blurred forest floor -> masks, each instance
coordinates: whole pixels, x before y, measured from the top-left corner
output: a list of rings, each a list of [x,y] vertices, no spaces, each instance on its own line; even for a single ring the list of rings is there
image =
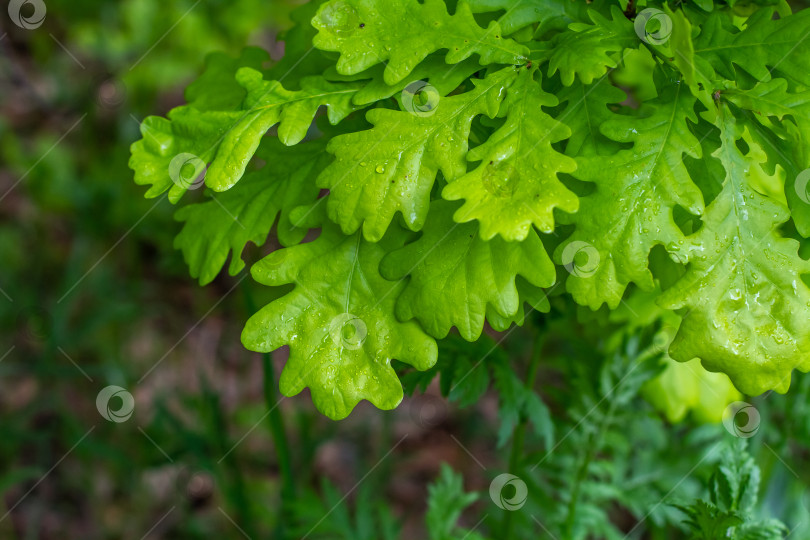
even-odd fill
[[[293,2],[250,0],[121,0],[47,0],[47,17],[38,29],[21,29],[0,12],[0,349],[0,494],[0,538],[241,538],[234,522],[250,536],[273,528],[278,498],[278,472],[267,424],[261,357],[243,350],[239,337],[248,313],[244,300],[252,281],[224,276],[202,289],[193,281],[172,242],[178,228],[166,197],[146,200],[127,166],[130,144],[139,138],[139,121],[183,103],[182,90],[201,71],[207,54],[218,50],[236,55],[244,45],[263,46],[277,58],[284,52],[274,36],[288,25]],[[388,449],[389,439],[408,436],[389,464],[385,486],[399,515],[413,514],[418,524],[424,511],[427,481],[436,476],[441,460],[468,465],[474,488],[487,484],[478,467],[449,436],[459,423],[442,400],[420,401],[383,415],[365,403],[346,421],[337,425],[316,413],[306,392],[279,404],[288,426],[301,486],[317,487],[326,478],[346,493]],[[121,424],[106,422],[94,407],[98,390],[112,383],[132,391],[136,404],[133,418]],[[276,355],[277,374],[285,359]]]

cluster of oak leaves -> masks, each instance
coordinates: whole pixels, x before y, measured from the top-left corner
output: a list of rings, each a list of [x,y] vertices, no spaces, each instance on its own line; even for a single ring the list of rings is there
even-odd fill
[[[279,384],[288,396],[310,387],[315,405],[331,418],[344,418],[362,398],[389,409],[403,398],[392,358],[425,370],[437,361],[437,343],[454,327],[467,340],[477,340],[486,322],[498,331],[520,323],[530,310],[548,310],[548,298],[566,294],[591,309],[631,302],[652,321],[663,320],[675,330],[668,354],[679,362],[699,358],[707,369],[726,373],[742,392],[787,391],[792,369],[810,370],[810,290],[803,278],[810,266],[803,256],[810,233],[810,197],[807,190],[810,162],[810,10],[791,14],[786,3],[695,0],[660,2],[537,0],[332,0],[310,2],[294,13],[297,24],[284,35],[285,56],[274,64],[260,49],[246,49],[238,59],[215,54],[186,94],[188,104],[142,123],[143,138],[133,145],[131,162],[137,184],[149,184],[148,197],[167,193],[172,203],[204,182],[210,197],[178,209],[177,218],[185,223],[176,240],[195,278],[210,283],[229,258],[232,275],[244,269],[241,253],[247,242],[264,245],[272,228],[281,246],[251,268],[253,279],[268,286],[292,285],[248,321],[241,339],[249,349],[267,352],[289,344],[291,353]],[[643,8],[658,27],[638,32],[635,22]],[[312,229],[317,239],[303,242]]]

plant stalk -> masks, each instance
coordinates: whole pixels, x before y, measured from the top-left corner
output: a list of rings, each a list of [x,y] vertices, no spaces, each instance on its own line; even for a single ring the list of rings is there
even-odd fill
[[[508,467],[508,473],[516,475],[522,457],[528,419],[525,413],[522,413],[518,423],[513,432],[509,462]],[[533,347],[532,353],[524,385],[527,390],[533,391],[537,375],[539,368],[542,349],[545,342],[545,333],[540,329]],[[514,528],[513,512],[506,510],[502,526],[504,540],[512,540]]]
[[[284,507],[292,502],[296,496],[296,491],[293,473],[292,460],[283,417],[279,408],[279,404],[281,397],[276,385],[274,369],[272,362],[272,357],[270,353],[262,353],[263,375],[263,390],[266,406],[269,412],[268,419],[271,434],[279,467],[281,479],[281,499],[282,503],[279,512],[278,521],[279,525],[277,532],[279,538],[283,538],[284,513]],[[242,283],[246,306],[251,315],[257,311],[255,303],[248,285]]]

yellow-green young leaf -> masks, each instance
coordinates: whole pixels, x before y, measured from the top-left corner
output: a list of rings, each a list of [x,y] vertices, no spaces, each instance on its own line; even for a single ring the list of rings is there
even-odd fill
[[[810,264],[798,256],[799,242],[781,237],[776,229],[790,217],[786,207],[756,191],[752,186],[770,183],[774,179],[761,168],[767,156],[749,137],[747,153],[742,152],[736,143],[748,130],[738,124],[727,105],[717,114],[722,144],[714,155],[724,166],[726,175],[722,191],[706,209],[702,227],[685,242],[683,254],[689,261],[687,273],[663,294],[660,301],[665,308],[687,310],[670,351],[672,358],[682,361],[700,358],[707,369],[726,373],[741,392],[756,395],[770,389],[785,392],[789,386],[792,369],[810,370],[810,290],[800,276],[810,273]],[[777,168],[773,176],[779,176],[782,170]]]
[[[353,102],[357,105],[366,105],[394,96],[402,105],[402,91],[410,87],[412,95],[425,92],[424,98],[425,102],[421,108],[429,108],[432,99],[450,94],[472,75],[481,69],[480,65],[471,58],[458,64],[448,65],[439,54],[432,54],[416,67],[409,78],[393,84],[386,83],[383,78],[383,66],[375,66],[357,78],[367,73],[373,78],[353,97]]]
[[[384,77],[386,83],[393,84],[407,77],[414,68],[432,52],[447,48],[446,63],[458,63],[474,54],[480,55],[480,65],[499,64],[523,64],[526,60],[527,49],[513,40],[504,37],[497,23],[493,21],[486,30],[478,25],[465,1],[459,2],[455,14],[449,15],[444,0],[331,0],[322,6],[311,22],[318,31],[313,43],[319,50],[340,52],[336,67],[339,73],[349,75],[359,73],[379,63],[386,63]]]
[[[518,274],[537,287],[547,287],[553,284],[555,277],[554,267],[537,235],[533,230],[523,242],[507,242],[499,238],[486,241],[478,235],[478,227],[475,223],[456,224],[451,217],[459,204],[439,200],[432,203],[430,214],[419,239],[385,256],[380,270],[387,279],[398,280],[408,277],[407,286],[398,297],[396,313],[400,320],[417,319],[429,334],[437,338],[445,338],[452,327],[456,327],[463,338],[472,342],[480,338],[488,308],[492,308],[502,319],[516,315],[521,304],[515,281]]]
[[[140,126],[142,139],[132,144],[129,165],[135,172],[135,182],[140,185],[151,185],[145,197],[156,197],[167,191],[169,200],[176,203],[195,179],[182,179],[176,174],[170,174],[170,164],[179,154],[190,154],[207,163],[214,158],[219,142],[240,116],[239,110],[246,94],[246,90],[235,81],[236,71],[242,67],[260,68],[269,57],[265,51],[254,48],[246,48],[237,59],[224,54],[211,54],[206,61],[206,67],[200,78],[189,86],[186,91],[187,105],[173,109],[166,118],[153,116],[147,117]]]
[[[720,73],[730,80],[736,80],[734,63],[762,82],[770,80],[773,75],[797,82],[805,86],[810,86],[810,57],[807,53],[807,41],[810,37],[810,10],[802,10],[788,17],[773,20],[774,8],[760,8],[746,21],[745,28],[739,31],[729,23],[730,19],[725,12],[717,11],[710,15],[701,26],[701,34],[695,39],[694,50],[696,54],[703,57]]]
[[[653,406],[664,414],[670,422],[679,423],[690,413],[695,421],[701,423],[720,423],[728,405],[743,398],[725,374],[707,371],[697,359],[686,362],[677,362],[665,356],[663,360],[664,370],[658,375],[646,383],[642,389],[642,394]]]
[[[367,120],[374,125],[373,129],[338,136],[331,140],[327,149],[338,158],[318,178],[319,187],[329,189],[328,212],[330,219],[339,224],[346,235],[353,233],[362,225],[364,237],[371,242],[382,238],[395,214],[400,211],[407,226],[413,230],[421,229],[427,215],[431,188],[440,169],[446,179],[454,179],[466,173],[466,158],[471,122],[479,114],[496,115],[505,90],[517,74],[515,68],[509,67],[494,73],[481,80],[473,79],[476,88],[468,92],[440,99],[431,111],[394,111],[380,108],[367,112]]]
[[[788,116],[796,126],[802,143],[806,145],[810,144],[810,90],[799,92],[789,92],[787,80],[782,79],[772,79],[771,81],[759,83],[752,88],[747,90],[732,88],[723,92],[722,96],[739,107],[759,114],[763,116],[773,116],[783,121]]]
[[[711,94],[713,90],[713,81],[716,76],[710,64],[700,56],[695,55],[693,39],[694,30],[684,11],[680,9],[671,12],[665,4],[666,15],[671,18],[672,30],[667,43],[672,55],[673,62],[683,76],[683,80],[689,87],[692,92],[708,110],[713,110]]]
[[[222,191],[229,189],[241,178],[261,139],[270,128],[278,124],[278,137],[285,145],[295,145],[305,137],[320,106],[326,106],[329,120],[334,126],[357,108],[351,103],[354,95],[363,85],[359,83],[338,83],[326,81],[321,75],[301,79],[301,91],[288,91],[277,81],[265,81],[259,71],[243,67],[236,74],[237,81],[248,91],[244,106],[245,111],[221,141],[216,160],[211,165],[206,176],[206,182],[213,190]]]
[[[190,106],[181,106],[170,111],[167,118],[152,116],[146,118],[140,125],[142,139],[132,144],[129,165],[135,172],[135,182],[140,185],[150,185],[145,197],[154,198],[168,191],[168,199],[175,204],[189,188],[197,184],[198,178],[189,173],[182,172],[182,167],[177,167],[177,171],[172,172],[172,164],[180,160],[188,166],[193,166],[196,174],[201,175],[204,170],[204,165],[211,162],[216,156],[219,143],[241,116],[238,111],[199,111]]]
[[[468,153],[468,161],[482,161],[476,169],[447,185],[441,194],[449,200],[465,199],[465,204],[454,214],[457,222],[479,221],[481,238],[488,240],[498,234],[508,241],[525,240],[534,224],[543,232],[552,232],[554,228],[553,211],[555,207],[570,213],[578,209],[578,198],[563,185],[557,177],[557,173],[572,173],[576,167],[574,160],[556,151],[551,145],[571,136],[568,128],[542,111],[542,107],[553,107],[559,103],[554,96],[543,91],[539,82],[534,80],[535,69],[524,69],[509,88],[501,109],[501,116],[506,116],[506,122],[490,136],[488,140]]]
[[[457,327],[464,338],[475,339],[486,324],[499,331],[522,323],[531,309],[549,310],[547,294],[552,275],[540,237],[564,268],[556,269],[577,302],[599,311],[588,317],[607,323],[607,311],[641,293],[662,301],[681,329],[670,353],[680,361],[699,357],[708,368],[728,371],[741,390],[784,389],[792,368],[810,369],[810,266],[786,237],[810,236],[810,57],[810,9],[792,16],[785,0],[746,0],[670,2],[643,0],[313,0],[295,12],[294,21],[308,23],[284,34],[286,57],[272,65],[264,53],[249,49],[238,58],[212,57],[203,75],[187,92],[188,105],[143,123],[143,139],[133,145],[132,166],[152,197],[168,191],[173,202],[203,178],[215,192],[233,189],[178,212],[185,225],[177,240],[194,274],[209,282],[231,258],[231,272],[244,268],[240,255],[247,242],[261,242],[277,228],[283,248],[256,266],[256,276],[276,287],[276,300],[253,317],[245,332],[245,344],[262,351],[289,344],[293,352],[281,384],[288,395],[310,386],[318,406],[334,417],[345,416],[360,398],[391,408],[403,395],[389,363],[395,357],[423,368],[435,360],[435,339]],[[539,409],[521,397],[506,410],[500,433],[506,439],[521,415],[541,419]],[[321,141],[284,149],[305,139],[318,112],[338,126],[320,125]],[[325,227],[319,239],[301,246],[303,231]],[[245,172],[257,169],[256,151],[266,167],[237,184]],[[541,236],[562,223],[565,237]],[[695,400],[688,392],[666,403],[671,405]],[[634,22],[660,23],[637,33]],[[640,14],[649,9],[660,9],[653,22]],[[633,305],[633,318],[645,315]],[[368,106],[368,115],[351,114]]]
[[[316,241],[276,251],[252,267],[252,274],[259,283],[272,286],[295,284],[292,291],[267,305],[249,319],[242,335],[242,342],[250,351],[269,352],[285,345],[290,345],[290,356],[280,378],[280,388],[283,395],[292,396],[309,386],[315,406],[332,419],[345,418],[360,400],[366,399],[382,410],[397,407],[403,396],[402,388],[390,361],[395,358],[422,371],[431,367],[437,359],[437,344],[415,321],[399,322],[394,315],[395,302],[406,283],[387,281],[379,273],[380,260],[389,252],[402,246],[407,235],[400,228],[394,229],[379,243],[369,243],[358,233],[345,237],[336,226],[326,223]]]
[[[324,152],[325,144],[319,140],[288,149],[276,139],[266,138],[255,155],[267,163],[262,169],[246,174],[242,181],[229,191],[212,195],[209,201],[182,207],[175,214],[176,219],[185,223],[175,240],[175,247],[181,250],[192,275],[204,285],[212,281],[220,271],[231,252],[230,275],[236,275],[244,266],[241,254],[248,241],[262,246],[278,216],[277,236],[281,244],[287,246],[300,243],[308,229],[296,227],[290,222],[290,211],[296,207],[314,202],[319,192],[314,181],[316,175],[329,161]]]
[[[653,287],[653,277],[648,268],[648,255],[655,245],[665,245],[668,249],[677,250],[683,236],[673,219],[673,207],[678,204],[696,216],[703,211],[702,195],[691,179],[683,161],[685,154],[697,159],[702,156],[700,143],[690,131],[689,122],[696,123],[695,98],[683,84],[675,84],[661,91],[661,97],[649,104],[648,116],[642,118],[614,115],[610,121],[602,125],[602,133],[616,141],[633,144],[632,148],[621,150],[611,157],[587,156],[577,158],[578,169],[573,175],[579,179],[597,184],[594,192],[580,199],[580,211],[570,218],[577,228],[572,236],[558,247],[554,257],[571,271],[566,283],[567,289],[578,303],[596,309],[606,302],[612,309],[618,305],[628,284],[634,282],[646,290]],[[588,261],[581,262],[575,259],[581,253],[588,254]]]
[[[615,5],[611,11],[611,19],[607,19],[594,10],[587,11],[594,24],[572,23],[567,30],[559,34],[553,39],[549,62],[549,76],[559,71],[564,86],[571,86],[576,75],[583,84],[589,84],[606,74],[608,68],[615,68],[618,64],[611,54],[619,52],[626,48],[637,46],[640,40],[634,30],[633,25]]]
[[[764,149],[769,158],[768,166],[769,170],[779,164],[785,171],[784,196],[791,211],[791,216],[798,232],[805,238],[810,238],[810,173],[806,172],[810,166],[810,138],[797,126],[789,122],[782,122],[783,131],[775,130],[769,119],[756,114],[757,121],[748,122],[751,137]],[[735,96],[729,96],[729,100],[735,102]]]
[[[709,372],[696,360],[685,362],[677,362],[664,353],[660,361],[664,369],[643,385],[642,396],[673,423],[681,422],[690,412],[693,420],[700,423],[720,423],[725,409],[730,404],[743,398],[725,374]],[[662,308],[657,302],[662,290],[656,285],[655,290],[647,292],[635,289],[618,308],[610,313],[610,321],[623,329],[610,337],[609,351],[621,345],[628,336],[637,336],[640,331],[647,331],[652,328],[660,327],[653,339],[653,347],[660,350],[670,346],[682,318],[672,311]]]
[[[550,312],[550,305],[547,294],[542,288],[532,285],[520,276],[517,276],[516,283],[519,299],[519,306],[517,311],[512,315],[505,317],[500,314],[492,305],[488,305],[486,316],[487,321],[493,329],[499,332],[507,331],[513,325],[523,326],[526,317],[533,311],[537,311],[545,313]],[[527,311],[524,307],[528,304],[531,309]]]
[[[210,65],[201,81],[233,79],[233,83],[212,84],[209,88],[197,83],[190,91],[191,104],[172,109],[167,118],[149,117],[141,124],[142,139],[133,144],[130,165],[135,171],[135,183],[153,185],[145,196],[155,197],[168,190],[171,202],[177,202],[189,187],[196,185],[197,178],[185,177],[181,167],[184,163],[205,179],[205,184],[217,191],[227,190],[239,181],[262,138],[272,126],[278,124],[279,137],[286,145],[295,145],[304,138],[319,107],[326,105],[329,119],[334,125],[357,108],[352,103],[352,97],[363,85],[356,82],[328,82],[321,76],[304,77],[300,82],[301,90],[286,91],[278,81],[264,81],[260,72],[245,64],[256,67],[257,55],[245,53],[241,58],[231,62],[219,61]],[[215,111],[202,107],[219,107]]]
[[[747,91],[733,88],[723,92],[723,97],[743,109],[752,111],[760,121],[750,126],[750,133],[770,158],[769,166],[779,165],[786,171],[786,180],[784,184],[784,194],[797,230],[805,237],[810,237],[810,173],[803,172],[810,166],[810,91],[796,92],[788,92],[788,82],[783,79],[772,79],[771,81],[759,83]],[[769,117],[775,117],[782,121],[783,130],[773,129]]]
[[[576,80],[571,86],[562,88],[558,96],[561,102],[566,102],[564,109],[556,118],[570,128],[571,136],[566,143],[565,154],[572,157],[591,155],[611,155],[620,149],[620,145],[608,138],[600,132],[600,127],[616,115],[608,108],[624,101],[627,97],[623,91],[611,85],[609,81],[603,79],[591,85],[584,85]]]

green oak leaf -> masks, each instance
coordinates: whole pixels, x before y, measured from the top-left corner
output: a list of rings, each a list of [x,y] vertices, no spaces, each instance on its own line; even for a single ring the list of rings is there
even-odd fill
[[[142,138],[132,145],[131,166],[149,198],[166,193],[173,204],[189,189],[208,185],[198,202],[177,210],[183,227],[176,240],[194,276],[207,284],[230,262],[230,273],[242,271],[247,243],[284,245],[253,269],[277,299],[254,316],[245,331],[245,344],[262,352],[290,344],[292,353],[280,385],[288,395],[309,386],[319,407],[333,417],[344,417],[361,398],[390,409],[403,395],[390,364],[395,357],[423,368],[435,361],[436,340],[456,328],[464,339],[477,339],[487,327],[504,332],[536,310],[550,311],[549,294],[565,310],[562,282],[575,301],[601,313],[579,315],[608,325],[608,310],[637,312],[633,297],[642,293],[681,326],[670,347],[674,359],[702,361],[708,370],[724,370],[743,391],[786,390],[792,369],[810,370],[810,270],[810,108],[810,9],[794,15],[787,0],[674,1],[582,0],[309,0],[291,14],[294,26],[280,35],[286,54],[275,62],[259,49],[209,57],[204,72],[186,91],[187,104],[141,123]],[[500,434],[506,436],[526,411],[512,408]],[[313,242],[300,244],[313,228],[322,232]]]
[[[212,54],[207,58],[204,73],[186,89],[187,105],[173,109],[166,118],[154,116],[147,117],[140,125],[142,139],[132,144],[129,165],[135,172],[135,182],[140,185],[151,185],[145,196],[151,198],[156,197],[167,191],[169,200],[174,203],[178,201],[189,187],[187,182],[174,180],[169,172],[170,165],[177,155],[184,153],[194,155],[207,164],[215,157],[218,143],[240,116],[238,110],[246,95],[245,89],[236,82],[235,75],[238,69],[245,67],[259,69],[269,56],[264,50],[253,48],[246,48],[237,59],[224,54]]]
[[[229,254],[232,253],[229,273],[234,276],[245,267],[241,254],[247,242],[263,245],[278,216],[277,234],[281,245],[288,246],[300,243],[308,229],[295,227],[290,220],[290,211],[297,206],[315,202],[319,191],[314,181],[318,173],[329,161],[324,155],[325,144],[319,140],[289,149],[275,139],[266,138],[255,155],[267,163],[260,170],[248,173],[238,185],[226,192],[212,195],[208,201],[182,207],[175,214],[176,219],[185,223],[175,240],[175,247],[182,250],[184,258],[190,269],[191,277],[199,278],[201,286],[211,282],[221,270]]]
[[[424,59],[431,53],[441,49],[448,49],[445,62],[453,64],[460,62],[474,54],[480,55],[480,65],[499,64],[524,64],[528,49],[505,36],[495,21],[486,29],[479,27],[466,3],[460,1],[454,14],[449,15],[444,0],[331,0],[322,6],[311,22],[318,31],[313,43],[320,50],[339,52],[340,56],[336,65],[338,72],[347,75],[359,73],[377,64],[386,63],[384,78],[386,83],[393,84],[405,78]]]
[[[536,232],[532,231],[522,242],[507,242],[499,238],[486,241],[478,235],[478,227],[475,223],[456,224],[452,216],[459,204],[438,200],[431,203],[431,211],[419,239],[387,255],[382,261],[381,272],[388,279],[397,280],[409,277],[407,285],[397,300],[396,313],[400,320],[417,319],[429,334],[437,338],[445,338],[452,327],[456,327],[463,338],[473,342],[481,336],[487,311],[491,308],[502,318],[514,317],[522,304],[515,282],[517,276],[522,276],[535,287],[549,287],[555,280],[555,269]]]
[[[448,179],[454,179],[466,173],[466,157],[471,124],[474,117],[483,114],[495,117],[505,89],[517,75],[515,68],[509,67],[494,73],[481,80],[474,80],[475,88],[468,92],[439,99],[436,108],[426,112],[396,111],[380,108],[369,111],[366,118],[375,127],[369,130],[340,135],[331,140],[327,148],[337,159],[318,178],[319,187],[329,189],[328,210],[330,219],[339,224],[347,235],[362,227],[364,236],[368,241],[377,241],[384,235],[396,212],[401,212],[407,226],[413,230],[421,229],[427,215],[431,189],[439,170]]]
[[[779,236],[777,228],[790,217],[785,205],[759,193],[753,186],[769,183],[773,178],[761,168],[766,159],[763,149],[748,138],[748,152],[743,154],[736,142],[745,135],[747,127],[741,126],[725,104],[718,117],[722,145],[713,155],[723,163],[726,175],[722,191],[706,209],[702,227],[686,240],[683,252],[690,262],[686,274],[660,297],[661,305],[670,309],[687,309],[670,351],[672,358],[683,362],[699,357],[708,370],[725,372],[742,392],[754,395],[770,389],[785,392],[789,386],[792,369],[810,370],[810,290],[800,275],[810,273],[810,264],[798,256],[799,242]],[[773,176],[779,176],[782,171],[778,167]]]
[[[507,316],[503,316],[491,305],[487,306],[486,320],[493,329],[499,332],[503,332],[508,330],[514,325],[523,326],[526,317],[533,311],[548,313],[550,310],[550,304],[547,293],[543,288],[532,285],[521,276],[517,276],[516,283],[519,299],[519,306],[517,311],[513,315]],[[532,309],[526,310],[527,305]],[[555,285],[549,290],[554,290]]]
[[[148,116],[141,125],[142,139],[133,144],[130,165],[135,171],[135,182],[141,184],[153,184],[145,196],[155,197],[168,190],[171,202],[177,202],[187,189],[194,186],[196,178],[204,176],[205,184],[217,191],[225,191],[238,182],[262,139],[269,129],[278,123],[278,136],[284,144],[295,145],[305,137],[320,106],[326,106],[329,119],[334,125],[358,108],[352,104],[352,96],[363,86],[359,83],[327,81],[320,75],[300,79],[300,90],[292,91],[284,89],[280,82],[263,80],[261,72],[243,64],[256,62],[257,54],[245,54],[233,62],[218,61],[208,67],[217,73],[202,76],[204,80],[234,77],[234,84],[211,85],[210,90],[198,84],[192,87],[191,96],[195,100],[169,112],[168,119]],[[183,163],[194,164],[194,177],[184,177],[185,173],[180,173]],[[207,107],[217,106],[219,110],[200,109],[197,105]]]
[[[565,150],[566,155],[573,157],[588,155],[606,155],[615,153],[621,146],[608,138],[600,132],[600,126],[611,120],[615,115],[609,107],[624,101],[627,97],[623,91],[611,85],[609,81],[602,79],[590,85],[585,85],[577,81],[568,87],[563,87],[558,96],[561,102],[565,102],[565,106],[556,119],[569,127],[571,135],[566,143]]]
[[[376,66],[367,72],[373,72],[373,78],[354,96],[353,101],[356,105],[365,105],[380,101],[393,96],[401,102],[401,93],[412,85],[414,90],[420,90],[428,92],[435,91],[440,96],[446,96],[455,90],[481,68],[476,61],[469,59],[457,64],[448,65],[440,55],[434,53],[418,65],[410,74],[408,78],[393,84],[386,83],[383,77],[383,66]],[[424,87],[421,83],[429,83],[430,87]],[[432,99],[430,95],[425,95],[426,100]]]
[[[693,27],[683,10],[670,11],[667,7],[665,12],[670,18],[672,25],[672,31],[667,44],[671,52],[673,64],[677,67],[683,77],[683,81],[687,84],[692,92],[708,110],[713,110],[711,93],[714,89],[713,81],[717,77],[710,64],[702,57],[695,54],[693,38]]]
[[[689,122],[698,123],[694,109],[696,99],[683,84],[676,84],[662,90],[660,98],[650,102],[647,116],[640,118],[616,115],[601,127],[604,134],[615,141],[634,144],[632,148],[621,150],[611,157],[585,156],[577,158],[578,167],[574,174],[578,179],[596,184],[595,192],[580,198],[580,211],[570,219],[577,226],[572,236],[558,247],[554,257],[571,271],[566,283],[567,289],[578,303],[597,309],[605,302],[613,309],[618,305],[628,284],[634,282],[646,290],[653,288],[653,277],[648,267],[648,255],[655,245],[665,245],[668,249],[677,250],[683,236],[673,219],[673,209],[677,204],[696,216],[702,213],[703,203],[701,192],[691,179],[683,161],[685,155],[700,159],[702,150],[699,142],[690,131]],[[576,259],[587,255],[587,260]]]
[[[708,17],[701,26],[701,34],[695,39],[694,48],[695,54],[704,58],[719,72],[731,81],[735,79],[734,64],[742,68],[759,81],[765,82],[771,79],[772,74],[795,81],[805,86],[810,86],[810,57],[801,43],[807,44],[810,37],[810,10],[804,10],[790,16],[773,20],[774,8],[762,8],[755,12],[746,22],[745,28],[739,31],[731,25],[726,14],[716,11]]]
[[[382,410],[397,407],[403,396],[402,387],[390,363],[394,358],[421,370],[431,367],[437,359],[437,345],[416,322],[399,322],[394,314],[396,300],[406,283],[386,281],[379,273],[379,263],[386,254],[402,246],[407,236],[400,228],[392,229],[380,243],[365,242],[359,232],[345,237],[336,226],[326,223],[320,235],[315,241],[276,251],[252,267],[252,275],[260,283],[272,286],[295,284],[292,291],[267,305],[249,319],[242,334],[242,343],[250,350],[267,353],[285,345],[290,345],[290,356],[280,378],[280,388],[283,395],[292,396],[309,386],[315,404],[321,412],[333,419],[345,418],[361,399],[366,399]]]
[[[723,91],[723,97],[741,108],[766,116],[773,116],[782,121],[786,116],[790,117],[797,127],[805,144],[810,143],[810,90],[799,92],[789,92],[787,80],[777,78],[766,82],[757,83],[752,89],[741,89],[733,88]]]
[[[751,127],[751,133],[763,148],[786,172],[786,181],[784,185],[784,193],[798,231],[805,237],[810,237],[810,172],[805,172],[810,164],[810,97],[810,91],[796,92],[788,92],[788,82],[783,79],[772,79],[771,81],[760,83],[747,90],[733,88],[723,92],[724,97],[741,108],[754,112],[760,121]],[[786,131],[780,132],[774,130],[767,117],[775,117],[782,121]]]
[[[444,198],[450,200],[464,199],[466,203],[456,212],[455,220],[459,222],[479,220],[481,238],[488,240],[499,234],[507,241],[524,240],[534,224],[543,232],[552,232],[554,228],[553,211],[555,207],[570,213],[578,209],[578,198],[563,185],[557,177],[557,173],[572,173],[576,167],[574,160],[555,150],[551,145],[571,136],[568,128],[542,111],[542,107],[553,107],[559,103],[554,96],[543,91],[539,81],[534,80],[535,69],[524,69],[509,88],[501,107],[501,115],[506,117],[506,123],[496,130],[485,143],[471,150],[466,158],[470,161],[482,161],[477,168],[447,185],[442,192]]]
[[[588,14],[594,24],[580,23],[572,23],[567,30],[554,37],[549,60],[549,77],[558,71],[564,86],[571,86],[576,75],[583,84],[590,84],[606,74],[608,68],[615,68],[618,64],[611,54],[619,52],[626,48],[637,46],[640,40],[634,30],[633,25],[615,5],[611,11],[611,19],[604,17],[594,10],[589,10]]]
[[[241,177],[261,140],[270,128],[278,123],[278,137],[286,145],[296,145],[305,137],[320,106],[326,106],[329,120],[334,126],[357,108],[352,103],[353,96],[362,86],[357,83],[339,83],[326,81],[321,75],[301,79],[301,91],[286,91],[279,81],[264,81],[261,72],[244,67],[236,73],[237,81],[248,91],[244,104],[244,112],[223,138],[220,144],[216,159],[211,165],[206,176],[206,184],[216,191],[224,191],[232,187]]]
[[[563,30],[571,23],[579,20],[586,19],[584,4],[567,0],[469,0],[468,3],[473,13],[485,13],[504,10],[506,12],[497,20],[505,35],[509,35],[527,26],[539,23],[535,35],[541,35],[550,30]]]
[[[707,156],[697,159],[690,156],[685,156],[684,163],[690,176],[701,191],[705,204],[711,203],[722,190],[725,171],[718,160],[709,158],[720,145],[719,133],[714,124],[700,117],[697,125],[693,126],[693,134],[699,139],[702,150],[701,156]],[[681,214],[682,218],[690,222],[687,227],[683,222],[679,223],[683,228],[687,235],[699,225],[699,220],[690,214]]]
[[[753,120],[753,113],[747,113],[749,117],[748,127],[750,136],[763,148],[770,159],[768,163],[769,171],[778,164],[785,172],[784,192],[776,199],[786,201],[791,211],[791,216],[798,232],[805,238],[810,237],[810,172],[807,172],[810,167],[810,147],[802,143],[801,137],[797,135],[793,136],[776,133],[760,122]]]

